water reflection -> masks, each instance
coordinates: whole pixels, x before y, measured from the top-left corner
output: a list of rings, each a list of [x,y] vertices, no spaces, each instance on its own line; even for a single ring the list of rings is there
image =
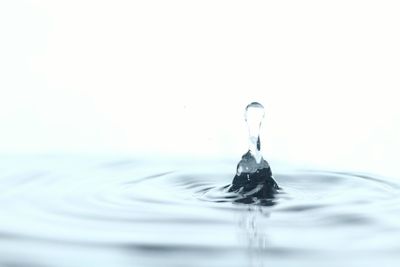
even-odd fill
[[[266,221],[270,215],[270,211],[269,210],[257,205],[249,205],[247,209],[243,211],[240,217],[238,225],[240,230],[239,233],[239,242],[245,244],[247,250],[249,265],[251,267],[264,267],[266,263],[266,259],[265,254],[268,249],[269,241]]]

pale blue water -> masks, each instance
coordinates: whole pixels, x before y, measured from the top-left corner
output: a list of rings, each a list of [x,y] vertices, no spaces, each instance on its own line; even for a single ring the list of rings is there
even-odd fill
[[[235,195],[226,191],[235,173],[236,162],[231,160],[196,161],[186,160],[172,162],[166,159],[145,160],[137,157],[49,156],[0,156],[0,266],[44,266],[64,267],[111,266],[115,267],[180,266],[396,266],[400,263],[400,184],[394,179],[353,173],[303,170],[293,170],[285,166],[273,166],[274,176],[283,192],[278,194],[271,206],[249,205],[234,203]]]

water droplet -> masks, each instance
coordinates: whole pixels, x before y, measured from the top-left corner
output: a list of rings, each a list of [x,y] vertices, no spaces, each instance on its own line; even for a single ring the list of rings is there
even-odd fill
[[[237,172],[235,177],[234,177],[230,191],[250,192],[252,193],[252,197],[267,198],[273,197],[273,195],[279,188],[272,175],[270,167],[267,161],[263,159],[261,152],[260,131],[262,121],[265,115],[264,106],[257,102],[252,102],[245,108],[245,119],[248,125],[249,137],[249,148],[248,152],[244,154],[237,166]]]
[[[261,147],[260,138],[260,132],[261,124],[265,114],[264,107],[260,103],[256,102],[252,102],[246,107],[245,114],[245,119],[247,123],[248,127],[249,135],[249,150],[256,160],[257,164],[261,162],[262,156],[260,151]]]

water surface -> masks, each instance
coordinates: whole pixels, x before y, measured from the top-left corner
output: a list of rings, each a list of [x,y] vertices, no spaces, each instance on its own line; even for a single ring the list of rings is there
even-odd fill
[[[397,266],[400,262],[400,185],[393,179],[355,173],[309,170],[295,170],[285,167],[273,168],[275,178],[282,190],[269,203],[243,204],[237,203],[238,196],[227,190],[235,173],[236,162],[227,160],[185,163],[172,163],[165,160],[141,160],[129,157],[78,157],[74,156],[18,157],[2,157],[0,163],[0,266],[45,266],[64,267],[111,266],[115,267],[150,266],[350,266]]]

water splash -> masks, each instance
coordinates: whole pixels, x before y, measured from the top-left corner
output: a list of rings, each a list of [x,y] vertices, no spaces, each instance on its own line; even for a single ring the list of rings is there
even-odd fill
[[[261,124],[265,114],[264,108],[259,102],[252,102],[246,107],[245,114],[245,119],[248,125],[249,137],[249,148],[248,152],[244,154],[237,166],[237,171],[232,183],[232,185],[229,190],[231,192],[236,191],[234,192],[242,193],[249,197],[249,203],[253,203],[256,198],[272,198],[273,196],[279,188],[272,175],[271,169],[267,161],[263,159],[261,152],[260,132]]]
[[[265,115],[264,107],[260,103],[256,102],[252,102],[246,107],[245,112],[245,119],[247,123],[248,127],[249,135],[249,150],[252,155],[256,160],[257,164],[261,162],[262,156],[260,152],[261,147],[260,138],[260,130],[262,121]]]

